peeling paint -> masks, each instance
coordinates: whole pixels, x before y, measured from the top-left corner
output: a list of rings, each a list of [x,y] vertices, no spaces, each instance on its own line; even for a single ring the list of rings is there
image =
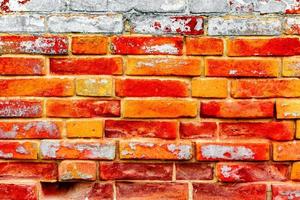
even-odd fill
[[[146,53],[155,53],[160,52],[158,53],[173,54],[178,54],[179,51],[174,44],[165,44],[161,45],[145,46],[141,49],[144,49]]]

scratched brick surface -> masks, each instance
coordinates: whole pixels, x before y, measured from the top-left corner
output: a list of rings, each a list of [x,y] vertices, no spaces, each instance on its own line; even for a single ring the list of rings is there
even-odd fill
[[[0,0],[0,200],[300,200],[300,0]]]

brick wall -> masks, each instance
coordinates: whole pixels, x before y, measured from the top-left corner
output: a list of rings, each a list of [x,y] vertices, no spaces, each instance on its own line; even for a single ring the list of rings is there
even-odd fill
[[[300,0],[0,0],[0,170],[0,200],[203,200],[300,200],[300,153],[300,97],[300,7]]]

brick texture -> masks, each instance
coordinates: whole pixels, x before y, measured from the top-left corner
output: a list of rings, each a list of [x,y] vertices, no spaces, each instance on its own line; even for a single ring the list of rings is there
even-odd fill
[[[295,0],[0,0],[0,200],[296,200],[300,199],[300,17],[300,0]]]

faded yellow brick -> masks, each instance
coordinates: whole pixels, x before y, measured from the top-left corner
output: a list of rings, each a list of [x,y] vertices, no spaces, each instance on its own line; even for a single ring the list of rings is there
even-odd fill
[[[67,133],[67,137],[77,138],[78,137],[98,137],[96,138],[102,137],[103,133],[103,121],[101,120],[69,120],[71,121],[67,121],[66,125]]]
[[[300,76],[300,58],[284,58],[283,61],[282,75],[285,76],[293,76],[297,77]]]
[[[294,180],[300,180],[300,162],[295,162],[294,164],[293,162],[291,174],[291,179]]]
[[[276,100],[276,106],[277,118],[280,119],[295,119],[300,118],[300,100],[296,99],[280,99]]]
[[[211,79],[206,79],[208,78],[202,79],[197,78],[192,80],[192,96],[195,97],[201,97],[208,98],[212,97],[217,98],[226,98],[228,93],[228,88],[227,90],[228,85],[228,81],[225,79],[217,79],[219,78]]]
[[[76,91],[77,95],[88,96],[112,96],[112,79],[110,78],[105,78],[102,77],[98,78],[80,78],[76,79]]]

